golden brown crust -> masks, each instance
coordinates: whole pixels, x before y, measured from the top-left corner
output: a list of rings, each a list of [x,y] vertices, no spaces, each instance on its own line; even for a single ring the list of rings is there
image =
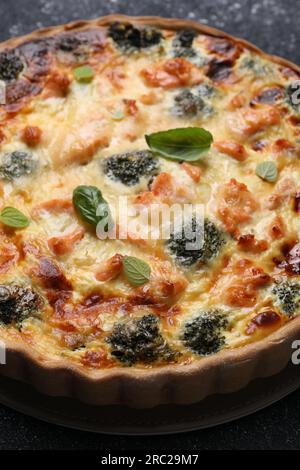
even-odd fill
[[[38,390],[51,395],[59,395],[76,397],[88,403],[101,405],[108,404],[124,404],[135,407],[150,407],[165,403],[177,403],[186,404],[196,402],[213,393],[231,392],[241,388],[254,378],[272,375],[280,371],[289,361],[292,351],[292,342],[300,336],[300,318],[295,318],[279,330],[261,341],[241,348],[222,352],[189,365],[170,365],[153,369],[117,368],[105,370],[89,370],[81,366],[71,366],[64,361],[46,361],[26,347],[17,342],[7,341],[7,364],[0,367],[0,372],[4,375],[34,384]],[[26,42],[67,31],[81,31],[93,27],[105,26],[114,21],[127,21],[137,24],[145,24],[175,30],[188,27],[212,36],[230,39],[266,58],[300,73],[300,68],[284,59],[266,54],[256,47],[244,40],[237,39],[219,30],[187,20],[167,19],[156,17],[131,17],[120,15],[111,15],[99,19],[88,21],[77,21],[66,25],[40,30],[23,37],[8,40],[1,45],[1,49],[17,47]]]
[[[65,32],[76,31],[83,31],[95,27],[106,26],[112,22],[117,21],[127,21],[136,24],[142,24],[174,30],[185,28],[191,28],[201,33],[220,38],[225,38],[243,46],[264,57],[281,65],[291,68],[300,74],[300,67],[284,58],[275,55],[271,55],[266,53],[251,43],[244,39],[234,37],[227,33],[212,27],[198,23],[192,20],[176,19],[171,19],[153,16],[135,17],[124,15],[113,14],[93,20],[80,20],[57,26],[40,29],[21,37],[12,38],[0,44],[0,50],[7,48],[13,48],[30,41],[43,38],[48,36]]]

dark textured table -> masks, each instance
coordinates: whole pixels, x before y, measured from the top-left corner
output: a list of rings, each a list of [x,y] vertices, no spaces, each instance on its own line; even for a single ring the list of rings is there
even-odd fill
[[[57,0],[0,0],[0,40],[23,34],[44,26],[59,24],[78,19],[95,17],[115,12],[134,15],[159,15],[169,17],[179,17],[193,19],[217,27],[235,35],[248,39],[268,52],[283,56],[300,64],[300,48],[296,41],[300,39],[299,27],[300,21],[300,0],[200,0],[141,0]],[[0,406],[0,449],[120,449],[165,450],[236,449],[300,449],[300,389],[280,402],[247,418],[209,430],[167,437],[130,438],[95,435],[66,429],[41,422]]]

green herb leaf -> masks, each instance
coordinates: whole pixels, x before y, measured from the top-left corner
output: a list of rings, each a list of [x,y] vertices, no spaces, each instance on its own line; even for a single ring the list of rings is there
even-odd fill
[[[77,187],[73,192],[73,204],[76,211],[79,215],[83,221],[91,225],[95,226],[108,214],[110,214],[109,205],[103,197],[101,191],[97,187],[91,186],[82,186]]]
[[[94,74],[93,70],[90,66],[86,65],[75,68],[73,71],[74,78],[79,82],[89,82],[94,78]]]
[[[269,182],[275,182],[277,179],[278,175],[278,171],[276,165],[271,161],[266,161],[259,163],[256,168],[256,175],[265,180]]]
[[[10,227],[17,228],[26,228],[29,224],[30,223],[28,218],[21,212],[17,209],[13,207],[6,207],[1,211],[0,216],[0,221],[4,224]]]
[[[213,140],[212,134],[208,131],[202,128],[192,127],[188,127],[186,128],[179,128],[150,134],[145,136],[146,141],[150,149],[163,157],[176,160],[193,161],[199,160],[204,153],[208,151]]]
[[[124,113],[120,110],[121,111],[117,111],[113,113],[112,114],[112,119],[115,121],[120,121],[124,119],[125,117]]]
[[[149,265],[144,261],[135,257],[129,256],[125,256],[123,263],[124,272],[128,280],[133,284],[137,286],[141,285],[145,283],[150,280],[151,269]]]

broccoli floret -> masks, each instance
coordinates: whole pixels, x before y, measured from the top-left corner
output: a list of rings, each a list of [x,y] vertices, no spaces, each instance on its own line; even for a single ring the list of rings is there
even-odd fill
[[[289,317],[293,315],[299,307],[300,291],[300,283],[286,281],[276,285],[272,289],[272,293],[276,295],[276,298],[283,312],[289,316]]]
[[[125,186],[132,186],[139,183],[141,177],[151,177],[159,172],[159,166],[158,159],[154,157],[150,151],[137,151],[135,152],[130,152],[122,154],[116,154],[103,160],[103,170],[106,175],[112,179],[122,182]]]
[[[185,324],[183,333],[181,338],[186,347],[190,349],[195,353],[201,355],[209,355],[217,352],[225,345],[225,338],[222,331],[228,326],[228,322],[223,313],[218,310],[204,311],[198,316]]]
[[[176,261],[183,266],[187,267],[191,266],[197,262],[201,262],[205,263],[218,255],[226,240],[223,232],[218,229],[210,220],[206,219],[205,218],[204,223],[197,223],[196,219],[194,216],[188,225],[179,229],[175,229],[171,235],[167,243],[167,247],[171,254],[175,256]],[[194,246],[189,246],[189,244],[194,244]]]
[[[195,88],[195,90],[199,96],[201,96],[203,99],[212,97],[215,93],[216,89],[214,87],[207,83],[203,83]]]
[[[200,115],[204,116],[208,116],[212,114],[213,108],[207,99],[213,95],[214,91],[213,87],[204,84],[204,85],[199,86],[192,89],[186,89],[177,94],[174,98],[174,105],[172,109],[173,113],[178,116],[183,117],[195,117]]]
[[[41,304],[41,298],[37,293],[30,288],[17,286],[18,285],[0,285],[0,322],[5,323],[3,324],[19,323],[37,311]]]
[[[197,56],[197,52],[192,48],[193,41],[196,36],[196,32],[192,30],[182,30],[177,33],[172,43],[173,49],[173,56],[178,57],[193,58]]]
[[[19,74],[20,74],[24,67],[24,66],[20,58],[12,52],[2,52],[0,55],[0,80],[8,81],[12,80],[17,79]]]
[[[108,34],[114,41],[118,46],[124,50],[138,50],[156,45],[160,43],[162,36],[160,32],[152,28],[137,28],[130,24],[126,24],[117,22],[110,25]]]
[[[30,174],[34,170],[36,163],[33,158],[31,154],[23,151],[13,151],[15,152],[4,154],[2,159],[2,163],[0,165],[0,174],[3,178],[11,180],[15,178],[18,178],[22,176]]]
[[[196,32],[193,30],[180,30],[176,35],[176,36],[173,41],[173,47],[180,47],[191,48],[194,40],[196,36]]]
[[[262,77],[272,72],[272,70],[270,70],[269,64],[260,59],[261,58],[255,57],[255,58],[250,56],[243,59],[241,63],[241,68],[247,69],[249,70],[257,76]]]
[[[131,365],[139,362],[144,363],[150,363],[159,359],[169,361],[175,359],[177,353],[171,350],[171,349],[162,336],[159,330],[158,318],[151,313],[136,320],[131,320],[125,323],[119,323],[115,324],[111,335],[107,338],[107,342],[111,345],[111,354],[122,362]]]
[[[286,99],[291,108],[298,113],[300,112],[300,86],[298,82],[294,82],[289,85],[286,89]]]
[[[205,103],[201,97],[194,94],[189,90],[184,90],[175,96],[174,100],[175,104],[173,108],[174,114],[181,117],[189,117],[187,116],[193,117],[198,115],[205,107]]]
[[[57,48],[65,52],[69,52],[73,53],[77,51],[80,46],[81,46],[82,42],[79,38],[73,35],[65,35],[67,36],[62,36],[58,38],[56,45]]]

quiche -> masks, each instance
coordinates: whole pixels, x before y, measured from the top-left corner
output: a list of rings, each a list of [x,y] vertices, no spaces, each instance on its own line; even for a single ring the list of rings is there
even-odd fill
[[[91,21],[81,21],[32,33],[3,43],[0,48],[0,78],[4,95],[0,108],[0,339],[6,347],[6,363],[0,366],[1,374],[31,383],[47,394],[76,397],[92,404],[123,404],[144,408],[164,403],[193,403],[212,393],[236,391],[254,378],[274,374],[286,365],[292,353],[292,342],[300,335],[300,247],[298,237],[300,226],[300,118],[299,67],[280,58],[269,56],[247,42],[190,21],[151,17],[137,18],[115,15]],[[201,224],[194,212],[166,237],[146,238],[137,223],[126,227],[119,221],[122,209],[113,212],[122,197],[136,215],[154,206],[178,209],[198,205],[204,210]],[[202,237],[202,245],[191,250],[188,245],[185,224]],[[99,236],[97,223],[103,221],[115,229],[115,237]]]

